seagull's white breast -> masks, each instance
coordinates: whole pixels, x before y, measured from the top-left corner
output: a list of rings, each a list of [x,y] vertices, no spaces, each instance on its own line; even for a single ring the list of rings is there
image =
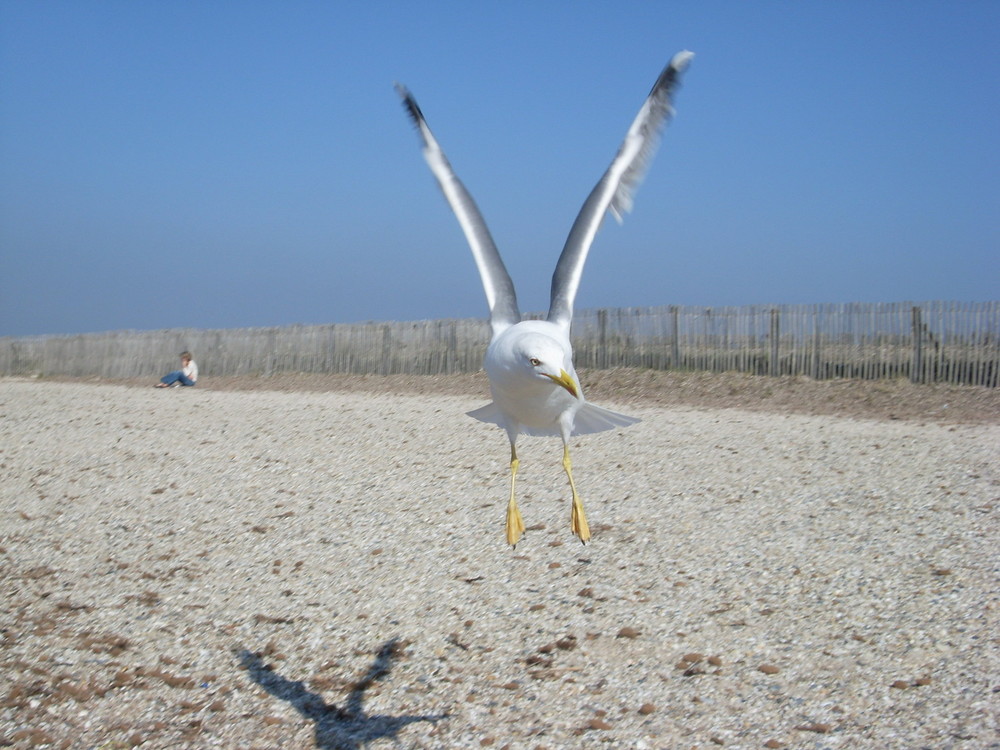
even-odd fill
[[[562,328],[546,321],[523,321],[502,331],[494,338],[486,352],[484,367],[489,377],[494,403],[508,419],[529,430],[533,434],[562,434],[562,424],[572,426],[574,415],[584,402],[572,361],[572,350],[568,338]],[[577,397],[542,373],[558,377],[563,370],[570,375],[577,387]],[[532,364],[532,358],[544,363],[539,367]]]

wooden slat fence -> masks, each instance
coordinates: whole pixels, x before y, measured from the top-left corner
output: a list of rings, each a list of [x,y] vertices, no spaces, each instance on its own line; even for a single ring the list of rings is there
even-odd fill
[[[576,313],[573,328],[575,360],[579,368],[629,367],[742,372],[767,375],[806,375],[816,378],[908,378],[916,382],[941,382],[996,387],[1000,382],[1000,302],[966,303],[936,301],[919,303],[788,305],[703,308],[678,306],[589,310]],[[111,378],[157,376],[177,366],[177,354],[187,348],[194,353],[203,376],[268,375],[284,372],[379,374],[442,374],[478,371],[490,334],[485,321],[464,319],[215,330],[179,329],[0,339],[0,374],[98,376]]]
[[[766,375],[807,375],[818,379],[839,378],[879,379],[905,377],[917,382],[942,382],[996,387],[1000,382],[1000,303],[904,302],[702,308],[677,306],[586,311],[574,318],[575,361],[579,367],[605,368],[623,365],[661,369],[732,371]]]

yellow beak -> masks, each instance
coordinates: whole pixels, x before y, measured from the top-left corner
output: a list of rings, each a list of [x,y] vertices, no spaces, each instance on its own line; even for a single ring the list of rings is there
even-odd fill
[[[556,376],[545,373],[547,377],[548,377],[568,391],[572,395],[576,398],[578,398],[578,386],[574,380],[565,370],[561,370],[560,375]]]

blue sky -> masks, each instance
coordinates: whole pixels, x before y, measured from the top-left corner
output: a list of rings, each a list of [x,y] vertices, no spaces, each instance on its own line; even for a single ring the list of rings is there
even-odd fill
[[[551,272],[577,210],[611,159],[660,68],[681,48],[697,53],[677,100],[675,117],[624,226],[607,221],[593,246],[576,307],[997,299],[1000,274],[1000,4],[996,2],[548,2],[19,2],[0,0],[0,336],[130,329],[207,328],[486,316],[485,300],[469,250],[423,159],[391,84],[400,80],[412,90],[456,170],[480,205],[513,277],[523,310],[545,310]]]

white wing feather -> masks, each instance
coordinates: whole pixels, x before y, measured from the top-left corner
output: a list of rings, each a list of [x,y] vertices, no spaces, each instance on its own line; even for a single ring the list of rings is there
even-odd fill
[[[589,249],[604,218],[609,210],[620,223],[625,212],[631,211],[634,195],[655,153],[664,126],[673,114],[672,101],[680,82],[681,75],[694,56],[690,51],[684,51],[675,55],[661,73],[631,126],[612,163],[586,200],[572,227],[556,267],[552,280],[550,307],[547,320],[568,329],[572,318],[574,302]]]
[[[488,228],[476,204],[462,183],[455,174],[443,151],[434,137],[415,100],[405,87],[397,84],[396,88],[423,142],[423,154],[445,197],[457,218],[473,254],[480,275],[490,312],[491,327],[494,335],[520,321],[514,286],[496,247]]]

